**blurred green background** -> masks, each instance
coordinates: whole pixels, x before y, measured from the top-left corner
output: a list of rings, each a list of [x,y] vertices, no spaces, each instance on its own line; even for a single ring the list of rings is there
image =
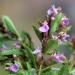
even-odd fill
[[[74,32],[70,34],[74,35],[72,34],[74,34],[75,30],[74,27],[75,29],[75,24],[74,26],[75,22],[75,0],[0,0],[0,18],[2,15],[6,15],[10,17],[13,21],[18,30],[19,31],[24,30],[29,32],[33,38],[32,39],[35,44],[35,46],[39,46],[38,45],[40,46],[40,43],[35,34],[32,28],[32,25],[36,23],[37,22],[38,24],[39,19],[45,18],[46,14],[46,12],[50,6],[51,4],[55,4],[57,6],[61,6],[64,11],[65,15],[66,13],[69,18],[70,16],[71,22],[71,23],[73,26],[71,31]],[[7,75],[5,74],[1,74],[1,70],[0,72],[0,75]]]

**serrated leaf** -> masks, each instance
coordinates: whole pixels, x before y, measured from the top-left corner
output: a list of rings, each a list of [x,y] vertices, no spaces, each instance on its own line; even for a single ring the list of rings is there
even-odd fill
[[[34,26],[32,26],[36,34],[40,41],[42,40],[42,33]]]
[[[62,20],[63,14],[62,13],[58,13],[55,17],[55,21],[54,19],[51,23],[51,28],[50,33],[53,33],[57,31],[55,30],[58,30],[59,25],[61,22],[61,18]]]
[[[22,54],[20,50],[18,49],[6,49],[8,50],[4,50],[0,51],[0,55],[10,55],[14,54],[17,55],[21,55]]]

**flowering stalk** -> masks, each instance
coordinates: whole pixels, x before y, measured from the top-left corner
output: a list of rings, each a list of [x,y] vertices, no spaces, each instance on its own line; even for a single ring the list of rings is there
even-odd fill
[[[5,27],[2,26],[3,24],[0,25],[1,26],[0,29],[4,29],[6,29],[7,30],[5,34],[7,34],[9,40],[14,41],[14,44],[12,44],[12,48],[9,50],[8,44],[7,46],[6,43],[1,42],[3,43],[0,49],[1,49],[0,54],[0,60],[2,60],[2,64],[4,61],[6,68],[12,72],[10,73],[14,73],[14,71],[16,75],[18,75],[16,74],[22,75],[20,74],[27,75],[25,74],[30,75],[28,74],[33,75],[44,75],[42,74],[47,75],[49,73],[53,75],[57,75],[58,74],[63,75],[61,74],[66,75],[73,72],[69,72],[71,71],[73,66],[72,60],[69,60],[66,56],[65,52],[64,51],[60,51],[63,49],[59,47],[64,47],[62,48],[67,50],[64,50],[70,52],[70,53],[74,50],[75,46],[74,47],[75,43],[75,38],[70,39],[70,34],[69,36],[68,32],[70,28],[70,24],[69,26],[70,20],[70,19],[65,16],[62,12],[62,11],[61,7],[56,8],[54,5],[52,6],[50,6],[52,7],[48,9],[46,19],[44,21],[40,23],[40,27],[37,29],[35,26],[33,27],[35,32],[36,32],[36,34],[41,41],[40,41],[41,43],[41,47],[35,48],[32,44],[31,38],[29,34],[25,32],[24,34],[22,31],[22,34],[19,33],[14,26],[12,22],[9,18],[5,16],[3,17],[3,21],[5,25]],[[13,37],[12,38],[13,33],[18,36],[18,38],[12,39]],[[9,57],[12,56],[13,56],[13,59]],[[8,61],[9,65],[6,64]],[[70,65],[69,64],[69,63],[72,64],[72,66]],[[3,35],[2,30],[1,31],[1,32]],[[74,61],[74,57],[73,55],[73,59]],[[73,54],[74,56],[75,54],[75,53]],[[4,38],[3,41],[5,40]],[[4,60],[3,58],[4,56]],[[65,74],[64,72],[65,70]],[[12,49],[13,48],[15,49]]]

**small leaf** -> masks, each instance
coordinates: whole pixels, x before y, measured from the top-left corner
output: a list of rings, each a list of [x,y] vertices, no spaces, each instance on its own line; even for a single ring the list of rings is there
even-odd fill
[[[40,41],[42,40],[42,33],[34,26],[32,26],[36,34]]]
[[[50,50],[54,50],[58,48],[58,41],[56,40],[51,39],[49,40],[48,41],[47,46],[45,50],[45,54],[46,53],[50,52]]]
[[[61,20],[63,16],[63,14],[62,13],[58,13],[55,17],[55,21],[54,19],[51,24],[51,29],[50,33],[52,33],[56,32],[57,29],[58,31],[58,28],[61,22]]]

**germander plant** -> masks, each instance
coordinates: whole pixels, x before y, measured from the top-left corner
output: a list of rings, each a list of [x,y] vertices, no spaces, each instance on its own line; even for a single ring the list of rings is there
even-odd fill
[[[70,36],[69,33],[68,35],[70,28],[71,30],[70,20],[63,12],[61,7],[56,8],[53,4],[48,10],[47,13],[45,20],[39,23],[39,28],[35,27],[37,26],[35,25],[32,26],[38,38],[41,43],[41,48],[37,46],[37,48],[35,48],[35,45],[33,43],[29,33],[24,31],[20,32],[17,31],[14,24],[13,23],[8,16],[2,16],[2,21],[0,23],[0,63],[3,67],[8,73],[10,75],[75,75],[75,63],[74,58],[75,54],[74,49],[75,51],[75,38]]]

